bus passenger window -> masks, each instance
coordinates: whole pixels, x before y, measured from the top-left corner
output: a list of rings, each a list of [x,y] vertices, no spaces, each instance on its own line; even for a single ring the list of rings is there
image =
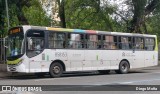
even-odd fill
[[[155,44],[155,39],[153,38],[145,38],[145,50],[150,50],[150,51],[154,50]]]
[[[48,41],[49,43],[48,44],[49,48],[54,48],[54,33],[52,32],[49,33]]]
[[[109,43],[110,39],[109,41],[109,36],[104,36],[103,39],[103,45],[104,49],[110,49],[110,45]]]
[[[66,48],[64,47],[65,39],[65,34],[63,33],[54,33],[54,48]]]
[[[118,47],[117,42],[117,36],[113,36],[113,42],[111,44],[111,49],[117,49],[118,48],[117,45]]]
[[[106,35],[107,36],[103,36],[103,48],[106,49],[117,49],[117,37],[116,36]]]
[[[135,37],[134,40],[134,44],[133,42],[134,48],[135,49],[141,50],[144,49],[144,43],[143,38]]]
[[[69,34],[68,37],[68,48],[76,48],[74,49],[78,48],[82,48],[82,35],[80,34]]]
[[[131,37],[119,37],[119,48],[122,49],[127,49],[125,50],[129,49],[132,49],[132,46]]]
[[[92,49],[97,49],[98,38],[97,35],[86,35],[87,37],[87,48]]]

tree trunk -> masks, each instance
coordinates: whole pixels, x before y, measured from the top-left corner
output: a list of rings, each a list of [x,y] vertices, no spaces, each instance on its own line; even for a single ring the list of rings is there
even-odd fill
[[[0,3],[0,63],[4,63],[2,62],[5,56],[4,55],[3,51],[4,49],[3,42],[2,38],[3,39],[5,33],[4,32],[4,26],[5,20],[4,20],[6,16],[5,13],[5,0],[1,0]]]
[[[59,14],[61,22],[61,26],[64,28],[66,28],[66,24],[65,15],[65,8],[64,10],[65,4],[65,0],[61,0],[61,3],[60,0],[56,1],[58,2],[59,8]]]

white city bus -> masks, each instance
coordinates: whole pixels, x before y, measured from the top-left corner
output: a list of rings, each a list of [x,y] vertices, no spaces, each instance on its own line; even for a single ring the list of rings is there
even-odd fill
[[[158,65],[158,50],[157,39],[156,35],[140,34],[127,33],[113,32],[109,32],[89,30],[74,29],[56,28],[49,27],[27,26],[20,26],[18,27],[10,28],[8,36],[9,42],[7,56],[7,68],[9,72],[37,73],[49,73],[53,77],[57,77],[61,76],[63,72],[80,71],[84,71],[97,70],[101,73],[107,73],[111,70],[115,70],[118,73],[122,74],[127,73],[129,69],[146,67]]]

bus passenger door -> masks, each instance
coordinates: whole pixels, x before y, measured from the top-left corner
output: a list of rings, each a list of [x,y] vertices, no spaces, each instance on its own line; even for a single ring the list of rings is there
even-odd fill
[[[38,30],[28,30],[26,36],[27,36],[26,49],[26,54],[29,59],[28,58],[29,64],[29,71],[32,72],[39,72],[43,71],[41,69],[41,63],[43,59],[42,57],[45,45],[44,47],[44,35],[45,35],[44,31]]]

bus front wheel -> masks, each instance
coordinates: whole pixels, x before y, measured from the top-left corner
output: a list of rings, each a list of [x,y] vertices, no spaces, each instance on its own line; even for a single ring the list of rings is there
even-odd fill
[[[123,60],[124,61],[121,61],[119,66],[119,70],[115,70],[115,72],[120,74],[124,74],[128,73],[130,66],[129,68],[129,63],[127,61]]]
[[[50,71],[50,76],[54,78],[59,77],[61,76],[63,72],[63,68],[61,64],[57,62],[56,62],[52,64],[51,64],[50,69],[49,73]]]

